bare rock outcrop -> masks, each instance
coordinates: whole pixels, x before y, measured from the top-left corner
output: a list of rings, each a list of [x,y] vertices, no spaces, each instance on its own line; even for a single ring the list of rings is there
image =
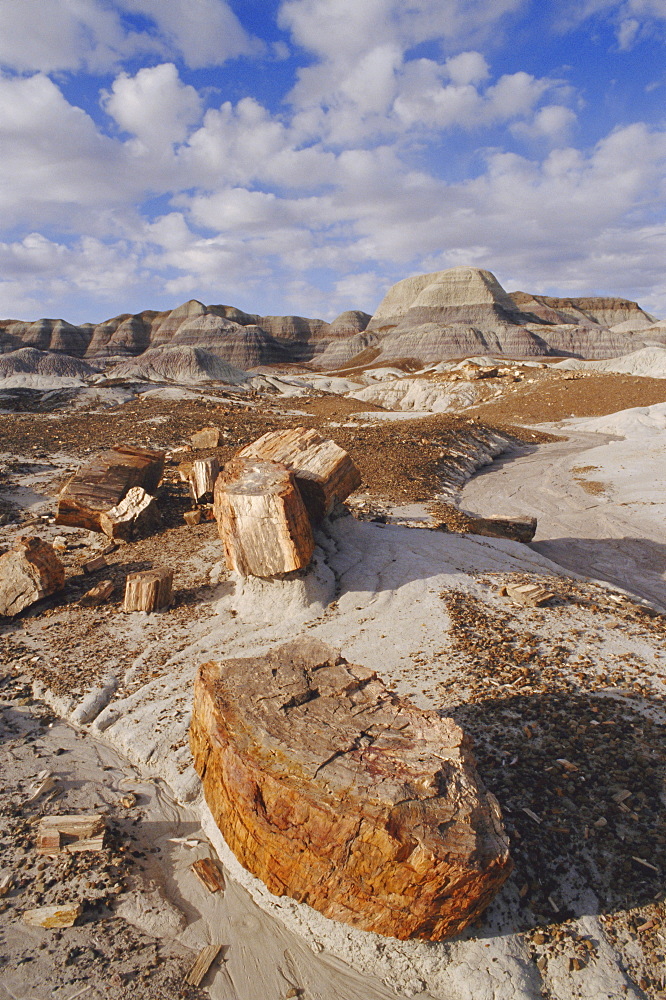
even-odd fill
[[[347,663],[336,651],[317,641],[301,640],[281,647],[263,656],[204,664],[196,681],[190,742],[208,805],[224,837],[240,862],[274,893],[305,902],[328,917],[387,936],[437,941],[459,933],[482,912],[512,870],[498,804],[480,781],[467,738],[453,721],[422,710],[390,693],[372,670]]]
[[[284,430],[268,432],[239,452],[238,457],[273,461],[282,464],[293,473],[311,520],[316,524],[329,514],[336,503],[341,502],[361,485],[361,476],[348,453],[334,442],[311,429],[297,427]]]
[[[132,487],[141,486],[148,494],[154,494],[162,477],[164,466],[164,452],[125,446],[118,446],[100,453],[78,470],[60,493],[56,518],[57,524],[81,527],[93,531],[103,532],[102,515],[119,505]]]
[[[298,570],[307,566],[314,552],[314,539],[306,508],[292,473],[285,466],[275,462],[246,457],[237,457],[226,465],[216,481],[214,493],[214,510],[220,536],[223,541],[227,568],[242,575],[269,578]]]
[[[34,536],[21,536],[10,550],[0,555],[0,616],[11,617],[43,598],[63,589],[65,580],[64,568],[51,545]]]

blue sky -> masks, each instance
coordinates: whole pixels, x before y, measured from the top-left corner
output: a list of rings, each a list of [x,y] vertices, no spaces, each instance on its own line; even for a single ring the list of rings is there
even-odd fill
[[[390,284],[409,275],[464,264],[489,268],[506,288],[565,295],[609,294],[633,298],[661,318],[666,317],[666,0],[179,0],[0,0],[0,316],[31,319],[46,316],[95,322],[122,312],[170,308],[192,297],[266,314],[296,313],[330,319],[347,308],[374,310]]]

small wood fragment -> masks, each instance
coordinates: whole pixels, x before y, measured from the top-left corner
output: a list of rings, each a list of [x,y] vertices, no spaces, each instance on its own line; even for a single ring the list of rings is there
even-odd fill
[[[89,850],[98,851],[103,849],[105,830],[105,820],[102,814],[84,814],[77,815],[46,816],[41,819],[38,829],[36,848],[38,854],[58,854],[62,852],[70,853]]]
[[[12,872],[10,872],[0,876],[0,897],[5,896],[10,890],[13,884],[14,876]]]
[[[105,556],[101,555],[91,560],[84,562],[82,566],[83,570],[86,575],[89,575],[102,569],[108,565]]]
[[[126,587],[124,601],[124,612],[140,611],[151,612],[165,608],[171,603],[172,595],[173,570],[164,567],[129,574],[126,581]]]
[[[194,862],[191,866],[192,870],[205,887],[212,893],[217,892],[224,889],[224,878],[220,869],[216,863],[210,858],[203,858]]]
[[[23,915],[23,922],[28,925],[48,928],[59,928],[72,927],[84,908],[80,902],[75,904],[64,904],[40,907],[25,911]]]
[[[191,510],[193,511],[188,511],[183,514],[183,518],[188,526],[194,526],[201,523],[202,517],[202,512],[199,510]]]
[[[537,584],[527,583],[521,584],[509,583],[500,588],[500,592],[501,596],[506,596],[515,603],[519,603],[527,605],[539,607],[544,605],[554,598],[553,594],[543,587]]]
[[[35,782],[31,787],[27,796],[24,801],[24,804],[31,804],[56,786],[57,781],[52,773],[45,769],[38,774]]]
[[[222,948],[221,944],[206,945],[200,952],[195,962],[185,977],[185,981],[190,985],[197,987],[199,986]]]
[[[97,607],[107,602],[114,592],[115,586],[111,580],[103,580],[84,594],[78,602],[80,607]]]
[[[193,448],[199,450],[214,448],[218,447],[220,439],[221,433],[219,428],[214,426],[208,426],[192,434],[190,439]]]

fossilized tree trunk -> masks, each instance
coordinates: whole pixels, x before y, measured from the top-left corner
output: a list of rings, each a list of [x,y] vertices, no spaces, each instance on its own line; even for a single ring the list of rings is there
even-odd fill
[[[190,492],[193,500],[197,502],[208,493],[212,495],[216,480],[220,470],[217,458],[209,458],[207,459],[197,460],[193,463],[189,477]]]
[[[311,525],[300,493],[290,472],[282,465],[275,462],[238,457],[225,466],[215,485],[214,508],[220,536],[224,543],[226,563],[229,569],[237,571],[244,576],[271,577],[304,568],[309,562],[315,549]]]
[[[64,588],[65,576],[64,568],[51,545],[34,536],[23,536],[18,539],[13,548],[0,556],[0,616],[14,616],[40,599]]]
[[[373,672],[347,663],[331,648],[311,639],[289,643],[263,656],[204,664],[196,680],[190,743],[208,804],[225,839],[241,863],[278,895],[289,895],[330,917],[387,936],[440,940],[459,932],[486,907],[510,872],[511,864],[497,801],[481,784],[466,737],[453,721],[419,709],[389,693]]]
[[[124,612],[139,611],[152,612],[166,607],[171,603],[172,593],[173,570],[166,568],[156,568],[149,570],[131,573],[127,576],[124,600]]]
[[[117,506],[132,487],[141,486],[147,493],[155,494],[163,473],[164,452],[125,446],[118,446],[101,453],[81,467],[60,493],[56,523],[84,528],[94,531],[101,531],[100,515]]]
[[[299,427],[269,432],[241,450],[237,456],[280,462],[293,473],[311,519],[316,523],[325,517],[337,502],[341,502],[361,484],[361,475],[347,452],[330,439],[326,439],[312,429]]]
[[[99,516],[100,527],[107,536],[113,539],[130,540],[141,535],[150,533],[162,526],[162,519],[155,498],[148,493],[141,487],[136,486],[130,489],[118,505],[105,512],[101,512]]]

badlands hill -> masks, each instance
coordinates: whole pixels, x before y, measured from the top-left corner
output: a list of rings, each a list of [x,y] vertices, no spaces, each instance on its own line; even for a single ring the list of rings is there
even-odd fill
[[[562,298],[505,291],[491,272],[473,267],[460,267],[405,279],[392,286],[372,317],[361,311],[347,310],[332,322],[297,316],[263,316],[246,313],[230,305],[205,305],[194,299],[170,311],[123,314],[98,324],[71,325],[63,320],[43,319],[33,322],[0,320],[0,354],[28,347],[93,360],[138,356],[157,348],[201,348],[236,368],[244,369],[283,363],[311,363],[321,369],[333,369],[357,363],[410,359],[423,364],[447,358],[488,354],[505,354],[513,357],[562,356],[590,359],[618,357],[655,344],[666,344],[666,328],[634,302],[618,298]]]

